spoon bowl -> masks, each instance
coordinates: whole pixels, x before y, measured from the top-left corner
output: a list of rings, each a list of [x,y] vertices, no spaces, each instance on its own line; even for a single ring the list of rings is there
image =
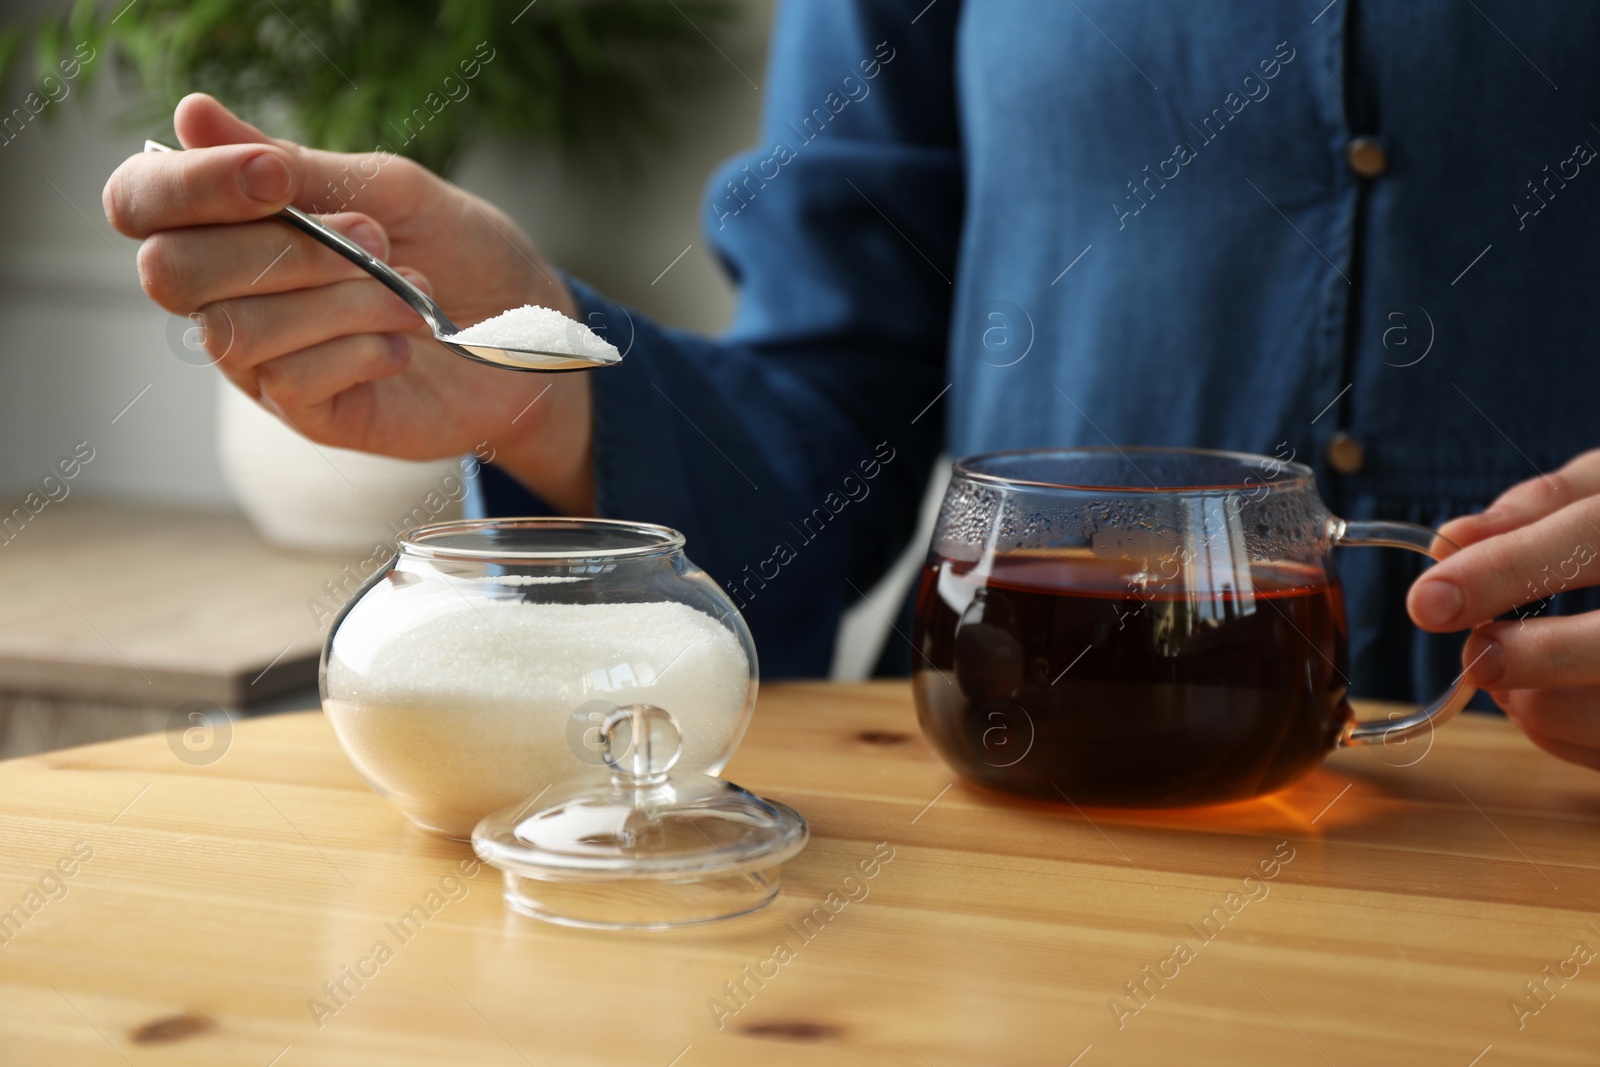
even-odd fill
[[[527,348],[459,343],[451,339],[462,331],[435,301],[386,263],[343,235],[327,227],[310,215],[291,206],[282,210],[277,217],[355,264],[377,279],[414,309],[429,327],[435,340],[454,353],[466,359],[512,370],[550,373],[583,370],[620,363],[621,356],[584,355]],[[178,150],[152,140],[146,140],[145,152],[169,152]],[[574,323],[574,328],[583,329],[582,324]]]

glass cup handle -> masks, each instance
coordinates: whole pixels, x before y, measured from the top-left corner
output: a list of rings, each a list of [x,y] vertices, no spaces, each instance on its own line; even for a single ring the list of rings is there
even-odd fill
[[[1445,692],[1413,713],[1396,719],[1380,721],[1351,721],[1340,736],[1338,747],[1352,747],[1381,742],[1385,744],[1404,740],[1428,731],[1454,717],[1475,694],[1477,688],[1468,683],[1464,671]],[[1351,521],[1335,518],[1330,520],[1329,531],[1334,546],[1369,546],[1404,548],[1442,560],[1460,549],[1457,545],[1428,528],[1408,523],[1380,521]]]

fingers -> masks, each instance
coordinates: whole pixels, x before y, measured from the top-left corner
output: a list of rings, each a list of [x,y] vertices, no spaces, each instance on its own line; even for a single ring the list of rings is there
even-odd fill
[[[1551,617],[1492,623],[1476,628],[1463,649],[1463,661],[1469,679],[1479,687],[1491,690],[1508,690],[1600,686],[1600,612],[1563,617]]]
[[[106,217],[119,232],[141,239],[159,230],[250,221],[275,213],[290,204],[315,212],[342,212],[359,198],[362,211],[386,220],[408,217],[448,191],[447,185],[418,165],[386,151],[355,155],[307,149],[288,141],[272,139],[231,114],[214,99],[195,93],[180,102],[174,122],[186,151],[168,153],[142,153],[126,160],[112,175],[102,194]]]
[[[226,226],[204,226],[162,231],[144,239],[136,260],[143,290],[167,311],[186,315],[205,305],[231,297],[280,293],[365,276],[361,269],[305,235],[273,219]],[[324,217],[321,221],[356,241],[379,258],[387,258],[389,247],[385,232],[365,215],[351,213]]]
[[[1567,762],[1600,771],[1600,748],[1557,740],[1534,730],[1525,728],[1524,732],[1533,743],[1543,750]]]
[[[1440,533],[1464,546],[1462,551],[1435,566],[1413,585],[1407,606],[1418,625],[1433,632],[1476,626],[1462,653],[1468,679],[1493,693],[1497,702],[1538,747],[1567,761],[1600,771],[1600,613],[1494,622],[1488,621],[1510,609],[1568,589],[1600,584],[1600,449],[1577,456],[1559,470],[1522,482],[1503,493],[1484,513],[1455,520],[1440,528]]]
[[[144,153],[126,159],[112,174],[103,191],[103,207],[108,220],[121,234],[142,239],[159,230],[209,224],[248,221],[272,215],[291,203],[299,184],[292,154],[274,145],[245,144],[169,153]]]
[[[339,338],[303,349],[262,364],[257,373],[258,394],[263,403],[305,431],[317,432],[318,425],[303,425],[308,419],[313,423],[326,422],[314,409],[326,406],[337,395],[355,386],[401,373],[411,361],[411,338],[401,333],[371,333]]]
[[[1600,687],[1546,690],[1513,690],[1495,693],[1497,701],[1521,730],[1539,747],[1566,761],[1600,770]]]
[[[1483,513],[1453,520],[1440,528],[1440,533],[1463,546],[1527,525],[1583,498],[1600,494],[1600,448],[1579,455],[1557,470],[1519,483],[1500,495]]]
[[[361,195],[363,210],[385,218],[394,212],[414,209],[424,193],[440,191],[428,188],[430,183],[442,188],[442,183],[417,164],[386,151],[357,155],[324,151],[273,138],[235,116],[214,98],[200,92],[185,97],[175,110],[174,123],[181,142],[190,149],[249,143],[272,144],[290,153],[297,171],[297,206],[309,211],[324,212],[340,211]]]
[[[252,125],[239,118],[213,97],[204,93],[190,93],[179,102],[174,113],[174,128],[182,145],[186,148],[212,147],[224,145],[253,143],[262,144],[277,144],[281,147],[289,147],[288,142],[277,142]]]
[[[403,332],[419,328],[422,324],[415,311],[374,279],[361,278],[293,292],[229,299],[203,306],[199,312],[207,349],[216,364],[250,394],[254,395],[254,369],[270,360],[338,338],[357,334]],[[416,282],[421,276],[407,274]]]
[[[1590,496],[1530,524],[1474,543],[1429,569],[1412,586],[1406,603],[1411,617],[1424,630],[1443,633],[1487,622],[1516,607],[1566,590],[1600,583],[1600,496]]]

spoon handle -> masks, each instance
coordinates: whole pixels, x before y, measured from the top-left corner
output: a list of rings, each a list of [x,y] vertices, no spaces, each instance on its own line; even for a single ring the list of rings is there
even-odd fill
[[[436,336],[448,336],[459,331],[437,303],[389,265],[343,235],[327,227],[309,215],[291,206],[284,209],[279,215],[282,220],[343,256],[371,274],[414,309],[428,324]]]
[[[376,278],[414,309],[428,324],[436,336],[445,337],[460,331],[435,301],[387,264],[345,236],[327,227],[309,215],[291,206],[280,211],[279,218],[350,261]],[[145,152],[169,152],[177,150],[154,140],[145,140]]]

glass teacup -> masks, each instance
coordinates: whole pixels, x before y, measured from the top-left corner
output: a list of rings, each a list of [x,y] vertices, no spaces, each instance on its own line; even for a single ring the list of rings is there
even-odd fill
[[[1409,715],[1379,722],[1357,722],[1349,704],[1346,609],[1331,549],[1351,545],[1404,547],[1441,559],[1456,547],[1426,528],[1404,523],[1347,521],[1329,514],[1307,466],[1270,457],[1203,450],[1104,447],[994,453],[958,461],[946,492],[919,590],[914,628],[914,689],[921,728],[953,769],[980,785],[1057,802],[1130,807],[1201,805],[1256,797],[1297,781],[1334,748],[1408,739],[1455,715],[1475,691],[1460,677],[1439,699]]]

